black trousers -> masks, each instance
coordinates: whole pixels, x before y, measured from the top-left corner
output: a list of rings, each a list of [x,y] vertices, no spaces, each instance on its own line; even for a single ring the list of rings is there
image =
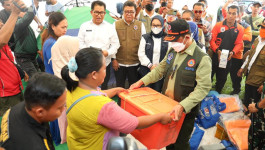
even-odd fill
[[[218,93],[222,93],[221,92],[226,82],[227,78],[227,74],[229,73],[231,66],[232,62],[231,60],[227,62],[227,64],[226,68],[219,68],[218,54],[214,53],[212,59],[212,76],[211,76],[213,80],[213,77],[216,73],[216,90]]]
[[[245,84],[245,94],[243,103],[247,108],[249,104],[252,103],[251,100],[251,98],[254,99],[254,103],[256,103],[260,100],[261,96],[261,94],[257,91],[259,87],[256,87],[251,85]]]
[[[242,77],[238,77],[237,74],[238,71],[241,67],[243,63],[242,59],[238,59],[232,58],[231,62],[232,61],[230,72],[230,78],[231,76],[233,90],[239,93],[241,89],[241,85]]]
[[[110,70],[111,62],[106,68],[106,76],[103,83],[102,82],[101,89],[103,90],[107,90],[108,88],[108,84],[110,77]]]
[[[139,66],[126,67],[120,66],[118,70],[116,71],[114,71],[116,80],[116,85],[117,87],[121,87],[125,88],[125,84],[126,78],[128,78],[129,86],[138,81],[139,80],[139,76],[137,70]]]

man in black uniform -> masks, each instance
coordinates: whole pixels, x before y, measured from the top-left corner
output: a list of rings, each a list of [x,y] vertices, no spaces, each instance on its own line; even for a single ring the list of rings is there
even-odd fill
[[[51,150],[55,149],[53,143],[49,128],[48,122],[56,119],[60,116],[62,112],[65,107],[66,97],[66,85],[64,81],[55,76],[45,73],[36,73],[29,81],[25,93],[25,102],[22,102],[7,110],[2,119],[1,128],[0,142],[0,146],[8,150]]]

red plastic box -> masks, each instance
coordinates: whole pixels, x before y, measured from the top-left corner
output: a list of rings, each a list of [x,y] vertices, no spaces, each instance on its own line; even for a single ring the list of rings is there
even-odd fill
[[[143,87],[145,88],[141,88],[120,93],[119,96],[121,99],[121,107],[132,114],[136,116],[150,115],[165,112],[163,113],[167,113],[172,110],[174,106],[179,103],[173,100],[162,94],[148,87]],[[131,134],[144,145],[149,149],[159,149],[165,147],[170,144],[175,143],[185,117],[185,115],[183,112],[182,118],[177,122],[173,121],[169,124],[163,126],[161,123],[157,123],[147,128],[143,129],[138,129],[134,130]]]

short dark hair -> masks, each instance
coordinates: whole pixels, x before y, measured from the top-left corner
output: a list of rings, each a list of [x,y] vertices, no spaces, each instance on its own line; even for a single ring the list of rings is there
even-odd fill
[[[75,70],[75,74],[78,78],[79,79],[84,79],[86,78],[88,74],[92,73],[94,71],[98,72],[102,66],[103,64],[103,57],[102,50],[97,48],[91,47],[82,49],[76,54],[75,59],[78,67],[76,71]],[[78,81],[75,81],[70,78],[69,73],[69,69],[67,65],[63,67],[63,68],[61,71],[61,75],[64,80],[65,80],[67,84],[67,88],[69,91],[73,91],[78,85]]]
[[[65,91],[66,89],[66,82],[56,76],[46,73],[36,73],[30,79],[24,94],[25,101],[25,105],[28,110],[30,110],[34,107],[36,106],[40,106],[47,110],[49,110],[49,109]]]
[[[187,10],[183,11],[182,15],[185,13],[189,13],[191,16],[193,20],[194,16],[194,12],[190,10]]]
[[[230,9],[237,9],[237,14],[239,14],[239,7],[235,5],[232,5],[228,7],[228,12],[229,10]]]
[[[134,2],[130,1],[126,1],[123,6],[123,11],[126,6],[133,7],[135,8],[135,12],[136,10],[136,4]]]
[[[208,5],[208,4],[207,0],[200,0],[197,2],[204,2],[207,7]]]
[[[96,5],[103,6],[104,6],[104,10],[106,10],[106,5],[103,1],[97,0],[98,1],[93,1],[91,5],[91,10],[94,10],[94,8]]]
[[[201,7],[205,8],[205,5],[204,4],[200,2],[196,2],[193,6],[193,10],[195,6],[203,6]]]

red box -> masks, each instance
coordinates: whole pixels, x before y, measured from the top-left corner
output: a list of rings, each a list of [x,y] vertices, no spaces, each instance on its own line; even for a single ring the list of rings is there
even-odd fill
[[[179,104],[177,101],[173,100],[166,96],[148,87],[143,88],[135,89],[120,93],[119,96],[121,99],[121,107],[130,113],[136,116],[150,115],[160,113],[167,113],[171,111],[175,105]],[[170,144],[175,143],[185,117],[184,112],[181,118],[178,122],[173,121],[169,124],[163,126],[161,123],[157,123],[147,128],[143,129],[135,129],[131,134],[144,145],[149,149],[159,149],[165,147]]]

